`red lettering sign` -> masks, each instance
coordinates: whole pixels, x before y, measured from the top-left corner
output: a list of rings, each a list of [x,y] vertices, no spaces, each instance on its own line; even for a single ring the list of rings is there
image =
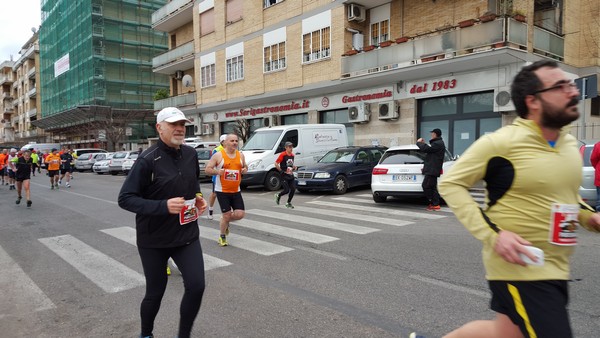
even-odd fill
[[[409,90],[410,94],[419,94],[428,92],[430,87],[432,92],[441,90],[452,89],[456,87],[457,83],[456,79],[452,79],[450,80],[442,80],[430,82],[426,82],[420,85],[416,84]]]

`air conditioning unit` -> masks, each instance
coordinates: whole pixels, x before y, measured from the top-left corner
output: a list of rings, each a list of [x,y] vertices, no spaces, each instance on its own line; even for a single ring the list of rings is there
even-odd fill
[[[205,123],[203,124],[202,125],[202,134],[205,135],[211,135],[214,133],[214,129],[213,124]]]
[[[201,119],[197,118],[199,119],[195,119],[194,124],[194,135],[199,136],[199,135],[203,135],[202,125],[201,123]]]
[[[269,116],[264,118],[263,121],[263,125],[266,127],[275,126],[279,125],[279,116],[277,115],[272,115],[274,116]]]
[[[516,110],[511,100],[510,88],[506,87],[501,87],[495,90],[494,101],[494,111],[496,112],[507,113]]]
[[[184,74],[184,72],[179,70],[177,72],[176,70],[175,77],[177,80],[181,80],[183,78]]]
[[[365,21],[366,17],[366,12],[365,8],[359,5],[355,4],[349,4],[348,7],[348,21],[354,21],[361,22]]]
[[[361,122],[365,122],[369,121],[369,119],[370,113],[367,104],[363,103],[361,103],[356,106],[353,106],[349,107],[348,114],[349,122],[359,123]]]
[[[395,101],[385,101],[387,102],[382,102],[378,104],[379,118],[381,120],[393,119],[397,119],[399,116],[398,112],[398,108],[395,103]]]

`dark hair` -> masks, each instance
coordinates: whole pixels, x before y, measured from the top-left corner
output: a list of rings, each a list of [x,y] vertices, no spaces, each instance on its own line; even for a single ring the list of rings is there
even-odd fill
[[[524,118],[528,115],[528,110],[525,101],[526,96],[532,95],[537,91],[542,89],[543,84],[534,72],[543,67],[555,68],[559,67],[557,62],[552,60],[542,60],[533,63],[533,64],[523,67],[515,77],[511,86],[511,97],[517,113],[519,117]]]

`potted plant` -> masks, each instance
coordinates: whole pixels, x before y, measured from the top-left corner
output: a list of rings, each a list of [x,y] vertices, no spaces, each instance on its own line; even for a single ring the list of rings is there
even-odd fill
[[[356,54],[359,52],[355,49],[352,49],[347,51],[342,55],[345,56],[351,56]]]
[[[387,41],[383,41],[379,43],[379,47],[382,48],[390,46],[392,43],[392,41],[390,40],[385,40]]]
[[[365,46],[363,49],[363,51],[367,52],[372,50],[375,49],[375,45],[368,45],[370,46]]]
[[[459,22],[458,24],[460,28],[464,28],[466,27],[473,26],[475,22],[475,19],[470,19]]]
[[[490,12],[486,12],[480,17],[479,18],[480,22],[483,22],[481,23],[492,21],[496,19],[496,13]]]
[[[409,40],[409,37],[403,36],[405,37],[402,37],[398,38],[394,41],[398,44],[406,42]]]
[[[515,20],[522,22],[526,22],[526,17],[525,12],[524,12],[520,10],[514,10],[512,16]]]

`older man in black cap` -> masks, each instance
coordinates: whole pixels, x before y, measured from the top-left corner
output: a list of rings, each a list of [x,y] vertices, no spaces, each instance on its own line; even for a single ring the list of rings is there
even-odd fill
[[[418,138],[416,145],[419,147],[421,151],[426,153],[426,155],[422,172],[424,176],[422,187],[429,204],[426,210],[433,211],[438,211],[441,209],[440,204],[440,196],[437,187],[437,179],[441,174],[445,151],[446,147],[442,138],[442,133],[440,129],[436,128],[431,131],[431,138],[429,142],[429,145],[425,143],[423,138]]]

